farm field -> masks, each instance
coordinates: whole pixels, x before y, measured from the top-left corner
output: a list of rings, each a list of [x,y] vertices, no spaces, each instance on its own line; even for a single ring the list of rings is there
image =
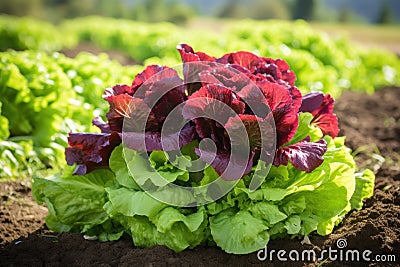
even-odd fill
[[[397,33],[400,29],[400,26],[387,26],[353,25],[322,24],[315,23],[311,25],[316,29],[326,32],[331,35],[339,34],[343,34],[349,37],[353,41],[357,43],[362,44],[366,46],[381,47],[392,51],[397,54],[400,54],[400,38]]]
[[[65,43],[48,39],[40,34],[40,26],[31,28],[30,39],[11,46],[13,33],[24,32],[23,26],[6,33],[9,39],[8,50],[0,43],[0,91],[0,121],[4,127],[0,129],[0,167],[0,266],[34,266],[39,265],[62,266],[153,266],[157,265],[190,266],[217,266],[221,265],[244,266],[379,266],[377,254],[386,258],[385,266],[397,266],[400,259],[400,205],[400,58],[400,37],[395,34],[399,28],[395,26],[387,28],[348,25],[344,26],[298,22],[291,24],[284,22],[223,21],[208,19],[193,20],[185,29],[169,24],[151,25],[90,17],[84,19],[68,20],[58,26],[64,33]],[[313,232],[309,235],[311,244],[304,244],[299,237],[269,240],[268,250],[308,250],[321,251],[325,249],[372,250],[371,261],[331,261],[325,257],[316,260],[283,262],[259,261],[256,252],[244,255],[228,254],[214,244],[207,246],[203,243],[197,247],[177,253],[163,246],[144,248],[136,247],[127,233],[123,234],[119,240],[107,242],[85,240],[80,233],[60,233],[49,230],[44,221],[48,212],[45,204],[38,205],[32,195],[32,177],[43,177],[60,172],[65,168],[64,149],[68,146],[67,137],[70,132],[96,132],[90,121],[93,116],[106,117],[108,106],[101,96],[105,88],[124,83],[129,84],[135,75],[151,64],[175,65],[179,62],[175,46],[181,41],[193,43],[194,49],[219,56],[228,51],[247,50],[263,56],[285,59],[297,76],[296,85],[303,95],[316,90],[334,96],[336,100],[334,110],[339,122],[339,136],[346,136],[345,143],[351,150],[359,173],[369,168],[376,176],[372,198],[364,199],[363,209],[350,211],[328,236],[321,236]],[[120,25],[131,36],[138,33],[142,39],[136,42],[121,31],[112,32],[113,25]],[[201,41],[196,39],[196,30],[211,42],[203,47]],[[9,17],[0,22],[0,35],[4,34]],[[23,117],[13,109],[13,105],[30,115]],[[89,25],[78,30],[76,25],[83,24]],[[286,30],[290,24],[298,31]],[[51,25],[46,31],[58,30]],[[277,30],[270,29],[271,25],[277,25]],[[164,30],[171,30],[171,35],[165,34]],[[43,117],[48,115],[48,121],[44,122]],[[23,124],[16,124],[19,119]]]

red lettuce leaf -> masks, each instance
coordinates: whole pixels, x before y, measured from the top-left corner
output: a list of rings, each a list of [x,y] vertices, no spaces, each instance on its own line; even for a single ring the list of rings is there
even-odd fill
[[[106,115],[110,128],[113,131],[122,132],[123,121],[125,117],[130,117],[130,104],[133,98],[130,95],[126,94],[122,94],[118,95],[113,95],[107,96],[106,100],[107,100],[110,106],[110,108]]]
[[[272,112],[275,122],[276,131],[277,135],[277,146],[279,147],[284,144],[288,142],[294,135],[297,129],[298,125],[298,108],[301,103],[301,97],[293,98],[291,92],[281,85],[274,83],[265,81],[256,83],[261,90],[268,106]],[[298,90],[294,87],[293,92],[298,92]],[[300,97],[302,95],[299,93]]]
[[[133,99],[136,104],[131,107],[132,114],[129,119],[125,119],[124,124],[124,128],[123,141],[130,149],[151,151],[156,150],[166,150],[164,151],[178,150],[183,146],[191,142],[195,137],[195,131],[192,124],[185,124],[181,131],[178,127],[184,119],[181,112],[175,113],[177,123],[164,127],[165,133],[161,134],[166,118],[176,107],[187,99],[184,86],[182,86],[183,82],[175,70],[163,67],[162,72],[150,77],[144,75],[137,84],[141,83],[141,87],[136,92]],[[150,73],[161,69],[154,67],[149,70]],[[142,122],[146,122],[145,132],[143,126]],[[142,99],[136,98],[136,96],[144,98]],[[143,77],[148,78],[145,81]],[[160,142],[163,141],[163,146]]]
[[[198,77],[199,73],[205,70],[210,68],[212,62],[215,62],[215,58],[208,55],[202,52],[194,52],[193,48],[186,44],[181,44],[176,47],[181,56],[182,62],[184,63],[183,68],[184,80],[187,90],[190,95],[200,89],[202,85]]]
[[[247,86],[255,86],[248,77],[253,75],[246,69],[240,66],[236,65],[232,66],[228,65],[220,66],[222,65],[217,65],[211,69],[204,70],[198,74],[203,85],[210,84],[217,84],[222,85],[231,89],[232,91],[237,92]]]
[[[164,81],[162,80],[169,79],[178,80],[178,84],[181,80],[177,72],[173,69],[166,66],[155,65],[151,65],[146,67],[144,71],[136,75],[136,76],[132,83],[132,91],[135,97],[143,99],[148,91],[148,87],[152,85],[157,82]]]
[[[338,121],[337,116],[333,113],[334,105],[334,100],[329,94],[325,95],[321,93],[317,92],[313,92],[308,94],[303,97],[303,102],[300,108],[299,112],[310,112],[314,117],[310,123],[317,126],[320,128],[324,135],[329,135],[334,138],[338,135],[340,130],[338,126]]]
[[[155,115],[159,126],[161,126],[167,117],[175,107],[184,102],[187,98],[184,91],[186,87],[179,85],[183,82],[181,80],[177,81],[176,79],[166,79],[155,83],[150,86],[148,91],[146,91],[146,95],[143,101],[149,106],[153,106],[152,111]],[[161,94],[163,96],[160,98]]]
[[[242,178],[242,177],[250,172],[253,164],[253,160],[255,153],[254,151],[251,151],[247,158],[243,155],[237,155],[231,158],[231,154],[227,151],[221,150],[217,150],[217,152],[211,151],[204,149],[195,148],[195,153],[199,156],[201,160],[211,165],[222,179],[228,181],[237,180]]]
[[[262,119],[254,115],[244,115],[240,114],[239,116],[231,117],[225,125],[225,128],[229,134],[231,141],[232,150],[239,151],[245,151],[245,147],[249,146],[251,151],[253,151],[255,160],[261,159],[266,162],[271,162],[275,154],[276,146],[276,136],[273,118],[269,117]],[[239,129],[244,126],[246,133],[245,134]]]
[[[122,135],[123,142],[128,148],[133,149],[139,151],[147,151],[160,150],[169,151],[180,150],[184,146],[190,143],[196,137],[195,134],[194,128],[191,124],[186,124],[181,131],[175,131],[164,133],[163,132],[163,136],[160,131],[132,132],[125,131]]]
[[[107,88],[104,93],[103,96],[103,98],[107,98],[109,96],[114,96],[123,94],[127,94],[132,96],[134,93],[134,91],[131,86],[123,84],[124,85],[118,84],[111,88]]]
[[[251,71],[253,67],[261,63],[262,59],[262,58],[259,57],[252,53],[243,51],[238,52],[226,54],[220,58],[216,60],[218,63],[225,64],[235,64],[245,68]]]
[[[227,138],[223,126],[228,120],[232,116],[232,112],[228,112],[229,107],[236,113],[240,113],[244,111],[244,103],[238,100],[233,92],[229,88],[219,85],[209,84],[202,87],[196,92],[189,97],[190,101],[186,102],[183,111],[183,116],[187,119],[192,119],[195,124],[195,128],[197,133],[200,138],[211,138],[219,148],[223,148],[228,151],[230,148],[229,138]],[[217,118],[219,122],[215,121]],[[207,118],[201,118],[205,116]]]
[[[121,138],[117,132],[113,132],[111,133],[103,133],[99,134],[93,133],[71,133],[68,138],[69,147],[65,149],[66,160],[68,165],[78,164],[76,170],[75,168],[74,174],[81,175],[85,174],[97,168],[107,167],[109,158],[113,149],[121,143]]]
[[[103,98],[106,99],[111,96],[114,96],[126,94],[130,96],[134,96],[138,98],[144,99],[148,86],[149,86],[156,82],[159,82],[166,79],[177,79],[178,81],[177,83],[182,82],[177,72],[173,69],[165,66],[155,65],[151,65],[147,66],[145,70],[138,74],[136,76],[131,85],[116,85],[111,88],[107,88],[103,94]],[[136,91],[143,86],[139,93]]]
[[[314,118],[311,123],[319,127],[320,128],[324,135],[328,135],[334,138],[338,136],[340,129],[339,129],[337,116],[334,114],[318,114],[318,116],[314,117]]]
[[[310,113],[318,109],[321,105],[324,99],[324,94],[321,92],[310,92],[312,93],[305,94],[302,99],[302,104],[299,110],[299,112],[310,112]]]
[[[132,84],[132,87],[135,88],[135,92],[134,97],[142,99],[144,103],[146,103],[148,107],[152,107],[151,110],[157,122],[151,120],[148,124],[148,128],[150,127],[153,129],[157,128],[160,130],[165,119],[172,110],[181,103],[185,101],[187,98],[185,94],[185,88],[183,85],[183,81],[175,70],[164,66],[153,65],[146,68],[143,72],[138,74]]]
[[[165,119],[172,110],[187,99],[183,82],[176,71],[170,68],[156,65],[151,65],[136,76],[131,86],[121,85],[114,86],[114,87],[105,91],[104,98],[110,103],[110,110],[106,115],[111,131],[124,132],[124,140],[131,149],[152,151],[161,149],[161,132]],[[187,124],[179,134],[179,128],[174,132],[169,128],[170,131],[166,133],[165,145],[166,149],[179,148],[193,140],[194,136],[194,129],[191,124]],[[181,116],[183,122],[182,114],[177,114]]]
[[[282,80],[286,81],[290,86],[294,86],[295,80],[296,82],[296,77],[293,71],[290,71],[290,68],[286,61],[282,60],[283,59],[278,59],[274,61],[273,59],[269,59],[272,61],[277,65],[280,71],[282,76]]]
[[[199,52],[194,52],[193,48],[190,46],[186,44],[180,44],[176,47],[179,52],[184,63],[196,61],[203,61],[214,62],[215,60],[215,58],[206,54],[207,53]]]
[[[303,97],[300,91],[297,87],[293,86],[288,88],[287,89],[291,95],[293,102],[292,100],[293,109],[299,111],[300,108],[302,104],[302,99]]]
[[[111,133],[111,130],[109,124],[103,121],[101,117],[96,117],[92,119],[92,125],[96,126],[97,127],[101,130],[101,133]]]
[[[220,58],[215,61],[222,64],[229,64],[238,65],[250,71],[253,75],[253,79],[257,81],[264,80],[281,84],[288,86],[293,87],[295,82],[296,78],[295,74],[289,70],[289,66],[285,61],[280,59],[276,60],[269,58],[260,57],[252,53],[248,52],[241,51],[239,52],[231,53],[227,54]]]
[[[301,171],[304,171],[308,173],[312,171],[323,163],[323,156],[327,149],[327,143],[322,139],[317,142],[310,142],[310,138],[308,136],[307,138],[295,144],[283,147],[277,149],[274,161],[275,166],[283,165],[287,166],[289,160],[295,168]]]
[[[262,142],[261,127],[263,120],[255,115],[245,115],[241,114],[234,117],[230,117],[228,121],[224,126],[228,133],[230,133],[234,136],[230,136],[232,146],[240,147],[249,144],[251,149],[262,146]],[[243,135],[240,130],[244,125],[247,135]]]

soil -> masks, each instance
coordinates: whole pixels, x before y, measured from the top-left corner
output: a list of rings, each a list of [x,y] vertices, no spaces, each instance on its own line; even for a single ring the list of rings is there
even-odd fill
[[[322,260],[299,262],[279,262],[275,253],[274,262],[267,260],[262,262],[258,260],[257,253],[246,255],[230,255],[215,247],[199,247],[179,253],[175,253],[165,247],[141,248],[135,247],[129,237],[124,237],[119,241],[103,243],[85,240],[80,234],[66,233],[54,233],[48,230],[44,224],[45,208],[34,203],[30,193],[30,184],[25,181],[4,182],[0,183],[0,243],[0,266],[170,266],[220,266],[224,265],[239,266],[319,266],[400,266],[400,101],[400,88],[384,88],[371,95],[346,91],[337,102],[335,109],[340,121],[341,134],[347,136],[347,144],[355,153],[357,162],[362,169],[367,166],[376,172],[376,182],[374,196],[366,200],[362,210],[352,211],[334,231],[331,235],[324,237],[313,235],[309,237],[312,245],[303,245],[299,239],[274,240],[268,244],[268,251],[283,249],[288,252],[293,249],[300,252],[311,249],[319,253],[324,249],[338,250],[336,261]],[[341,258],[339,251],[345,252],[351,249],[360,251],[360,258],[364,250],[373,251],[370,255],[364,254],[372,260],[378,255],[391,262],[365,261],[345,261],[345,253]]]

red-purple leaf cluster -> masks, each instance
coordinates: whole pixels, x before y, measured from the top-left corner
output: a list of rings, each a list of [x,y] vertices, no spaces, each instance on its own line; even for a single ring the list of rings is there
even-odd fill
[[[334,138],[339,134],[338,120],[336,115],[333,112],[334,104],[334,100],[329,94],[325,95],[320,92],[313,92],[303,96],[303,100],[300,109],[301,112],[310,112],[314,117],[310,124],[318,126],[322,131],[324,135],[328,135]]]
[[[195,148],[195,152],[203,160],[212,166],[226,180],[237,180],[250,171],[252,166],[260,159],[269,159],[275,166],[291,164],[300,171],[311,172],[323,162],[323,155],[327,149],[326,142],[322,139],[317,142],[312,142],[307,138],[295,144],[286,145],[294,136],[298,127],[300,112],[310,112],[314,117],[312,123],[320,128],[324,134],[336,137],[339,131],[336,117],[333,113],[333,99],[328,95],[313,93],[303,97],[294,84],[296,77],[285,61],[261,57],[248,52],[229,53],[218,59],[201,52],[196,52],[189,45],[181,44],[178,49],[183,62],[183,82],[174,69],[153,65],[148,67],[141,73],[137,75],[131,85],[117,85],[105,91],[104,98],[110,104],[110,110],[106,115],[108,122],[104,123],[96,118],[92,123],[101,129],[102,134],[70,134],[66,155],[68,164],[78,164],[76,174],[82,174],[101,167],[106,167],[112,150],[121,142],[123,132],[125,145],[132,149],[148,151],[159,150],[177,150],[194,140],[211,139],[216,147]],[[186,121],[182,127],[167,127],[166,135],[163,128],[167,117],[174,109],[178,109],[178,120]],[[232,164],[232,153],[236,156]],[[164,142],[161,146],[161,136]]]

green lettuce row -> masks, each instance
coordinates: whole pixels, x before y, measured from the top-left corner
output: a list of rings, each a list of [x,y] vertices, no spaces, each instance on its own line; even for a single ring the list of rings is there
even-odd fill
[[[64,21],[63,27],[69,35],[76,35],[79,40],[92,42],[103,49],[116,49],[124,52],[135,60],[143,62],[147,65],[155,63],[168,65],[179,64],[179,58],[174,48],[179,43],[190,43],[195,49],[201,47],[203,52],[215,55],[221,55],[229,51],[252,51],[264,56],[275,58],[282,58],[288,62],[298,79],[296,83],[303,93],[314,91],[322,91],[336,97],[340,96],[342,91],[351,89],[372,93],[375,89],[383,86],[400,84],[400,61],[396,55],[382,49],[374,49],[357,47],[345,37],[331,38],[325,33],[317,31],[303,21],[290,22],[286,21],[258,21],[246,20],[229,23],[226,31],[218,35],[211,32],[191,32],[180,27],[165,23],[151,24],[126,20],[96,17],[88,17]]]
[[[114,85],[117,81],[129,83],[131,76],[136,74],[141,67],[123,67],[115,61],[109,61],[106,55],[95,56],[87,53],[81,53],[74,60],[57,53],[49,55],[43,52],[25,51],[21,52],[9,51],[0,53],[0,98],[1,108],[0,151],[1,155],[0,160],[0,177],[13,177],[24,176],[36,169],[44,169],[48,167],[61,168],[65,165],[64,154],[64,149],[67,144],[67,136],[69,132],[94,130],[90,123],[92,118],[96,116],[104,116],[107,111],[108,107],[101,97],[105,88]]]
[[[342,91],[351,89],[371,93],[377,88],[387,85],[400,85],[400,61],[394,53],[380,49],[364,48],[356,45],[343,36],[332,38],[325,33],[316,30],[303,21],[290,22],[286,21],[269,21],[259,22],[248,20],[232,24],[226,33],[229,38],[227,50],[243,49],[250,51],[257,51],[262,55],[267,55],[273,58],[280,57],[287,61],[298,78],[297,85],[304,93],[310,90],[327,92],[336,97],[340,96]]]
[[[8,49],[21,50],[27,50],[29,49],[42,51],[53,52],[58,51],[64,48],[72,47],[76,45],[78,41],[74,35],[67,35],[62,32],[55,26],[47,22],[27,17],[20,17],[5,15],[0,15],[0,51],[4,51]]]
[[[122,51],[137,61],[143,61],[154,56],[159,57],[172,57],[178,60],[178,56],[174,49],[178,43],[179,37],[182,29],[170,23],[155,23],[153,24],[122,19],[107,18],[103,17],[92,16],[90,17],[78,18],[64,21],[61,25],[61,31],[70,36],[74,36],[79,40],[85,42],[90,42],[103,49],[116,50]]]
[[[147,162],[142,154],[119,146],[114,150],[110,159],[110,170],[96,170],[84,176],[71,175],[73,168],[68,168],[63,176],[55,176],[48,179],[34,177],[32,193],[38,203],[46,203],[50,212],[46,220],[48,227],[54,231],[71,231],[97,237],[102,241],[118,239],[123,233],[129,234],[136,246],[145,247],[164,245],[177,252],[202,244],[217,245],[228,253],[247,254],[263,248],[271,239],[306,236],[315,231],[321,235],[328,235],[351,209],[361,209],[363,199],[372,195],[375,175],[369,170],[355,174],[355,163],[350,153],[350,149],[345,146],[343,137],[333,139],[327,136],[328,149],[324,156],[324,162],[311,173],[302,172],[290,165],[277,167],[272,166],[260,187],[253,192],[248,189],[254,170],[248,175],[242,178],[231,191],[219,200],[200,207],[181,208],[170,206],[155,199],[141,189],[140,185],[151,184],[154,195],[175,198],[179,198],[181,202],[189,204],[192,198],[184,192],[176,191],[172,194],[170,189],[156,184],[155,171],[170,182],[191,187],[207,184],[218,176],[210,166],[205,169],[201,180],[168,162],[163,151],[153,151]],[[321,135],[309,125],[308,113],[301,114],[300,126],[295,138],[308,134],[314,139]],[[154,168],[153,172],[149,171],[150,166]],[[181,162],[178,167],[184,167]]]

